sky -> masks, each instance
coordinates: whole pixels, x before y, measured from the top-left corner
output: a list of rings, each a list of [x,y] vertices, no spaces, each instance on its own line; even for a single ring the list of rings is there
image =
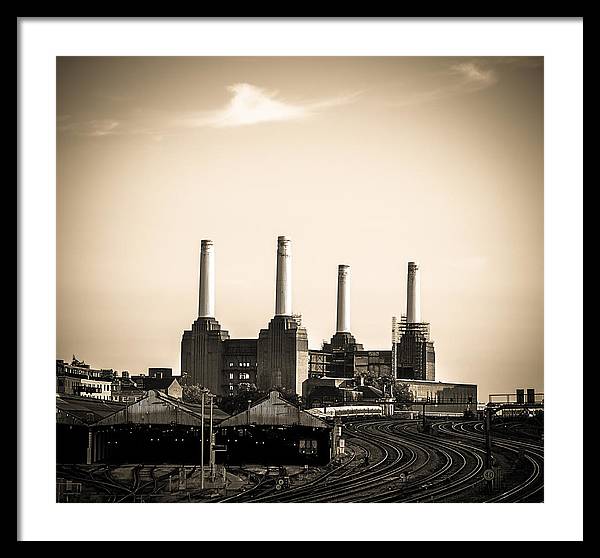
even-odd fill
[[[478,383],[480,402],[490,393],[509,393],[520,387],[543,391],[543,58],[514,57],[235,57],[60,57],[57,63],[57,358],[69,360],[73,354],[95,367],[141,372],[152,366],[167,366],[179,373],[180,337],[197,316],[200,240],[213,239],[216,257],[216,317],[233,338],[255,338],[274,315],[277,236],[285,235],[293,241],[293,311],[301,314],[313,349],[334,334],[338,263],[351,266],[351,333],[369,350],[391,347],[391,319],[406,312],[407,261],[420,263],[423,320],[429,322],[436,351],[436,380]]]

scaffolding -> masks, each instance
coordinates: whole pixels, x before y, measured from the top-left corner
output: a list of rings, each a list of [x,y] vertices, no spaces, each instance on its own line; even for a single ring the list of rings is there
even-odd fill
[[[408,321],[404,314],[398,323],[396,321],[396,342],[394,346],[396,349],[396,363],[394,368],[396,378],[398,375],[398,359],[400,362],[401,372],[400,376],[404,377],[408,369],[412,370],[411,375],[415,375],[413,379],[434,380],[435,376],[434,368],[430,369],[428,356],[429,352],[433,352],[433,344],[430,339],[430,324],[426,322],[413,323]],[[409,378],[413,376],[405,376]]]
[[[398,324],[397,320],[394,315],[392,318],[392,338],[391,371],[391,379],[390,396],[393,397],[394,395],[394,384],[397,377],[397,358],[398,328]]]
[[[394,315],[392,318],[392,364],[391,369],[393,378],[395,379],[397,375],[397,353],[398,331],[398,327],[397,320]]]

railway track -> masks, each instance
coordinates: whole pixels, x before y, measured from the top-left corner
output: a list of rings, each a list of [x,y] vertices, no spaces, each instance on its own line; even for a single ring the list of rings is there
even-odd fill
[[[496,503],[543,501],[543,446],[530,431],[522,432],[517,424],[493,431],[493,452],[504,464],[511,464],[506,489],[491,495],[482,476],[486,457],[485,434],[482,422],[471,420],[441,420],[434,422],[432,433],[421,433],[415,420],[378,418],[368,421],[352,422],[345,424],[345,437],[350,455],[339,464],[331,464],[314,479],[299,483],[300,475],[291,476],[291,488],[277,490],[276,477],[268,474],[268,470],[261,476],[246,470],[247,476],[256,475],[253,485],[246,490],[214,501],[221,502],[435,502],[459,501]],[[101,465],[87,469],[73,465],[56,468],[58,473],[92,487],[112,502],[136,501],[143,496],[160,493],[169,481],[169,476],[177,473],[178,467],[157,476],[157,466],[133,465],[129,478],[115,478],[113,466]],[[194,469],[185,472],[188,479],[194,474]]]
[[[301,485],[286,490],[284,494],[278,493],[276,489],[276,482],[275,477],[270,477],[266,474],[254,485],[250,488],[239,494],[218,500],[218,502],[257,502],[280,501],[282,497],[288,499],[290,495],[298,496],[304,493],[310,493],[313,487],[340,477],[345,475],[358,458],[357,452],[353,451],[351,457],[339,465],[331,467],[329,470],[321,474],[316,478]],[[366,456],[370,452],[366,449]]]
[[[353,457],[342,465],[310,482],[277,494],[269,494],[252,501],[291,502],[361,501],[365,494],[373,491],[374,487],[380,486],[382,480],[395,480],[398,473],[412,466],[419,457],[418,450],[409,444],[399,447],[398,441],[381,429],[381,424],[372,426],[362,423],[346,424],[346,437],[352,440]],[[357,459],[358,452],[362,452],[362,459]]]
[[[525,502],[535,500],[539,501],[539,495],[543,490],[543,467],[544,463],[543,444],[530,442],[531,436],[527,435],[524,440],[522,434],[513,432],[517,426],[511,427],[510,435],[493,433],[492,438],[494,447],[499,448],[522,457],[530,465],[530,470],[526,478],[509,489],[486,500],[491,503],[508,502]],[[471,421],[450,425],[455,434],[483,443],[484,432],[477,422]]]
[[[429,502],[438,501],[471,488],[475,484],[479,483],[478,474],[483,466],[483,460],[477,449],[450,441],[440,441],[431,436],[420,433],[416,430],[414,423],[404,425],[391,422],[386,427],[406,443],[411,443],[428,457],[413,470],[408,480],[399,486],[389,488],[385,493],[370,497],[365,501],[376,502],[417,502],[424,501]],[[428,467],[429,463],[434,455],[439,455],[438,466]]]
[[[136,497],[159,493],[168,483],[169,477],[178,472],[179,468],[173,468],[159,476],[155,474],[156,466],[134,465],[131,471],[131,479],[129,483],[115,478],[112,473],[118,466],[105,465],[89,468],[83,468],[76,465],[57,466],[57,473],[63,475],[67,478],[78,481],[90,487],[97,489],[106,496],[109,503],[118,503],[130,501],[136,501]],[[144,482],[141,477],[141,472],[147,468],[150,479]],[[195,473],[195,466],[185,475],[189,478]]]
[[[494,436],[496,450],[520,454],[525,450],[525,458],[531,466],[531,472],[522,482],[499,494],[489,497],[477,488],[486,486],[482,478],[485,461],[485,441],[481,422],[443,421],[436,424],[438,436],[418,432],[415,421],[379,420],[346,425],[346,437],[355,457],[361,447],[366,455],[377,455],[374,462],[356,467],[352,472],[349,464],[331,471],[308,483],[276,494],[272,488],[259,496],[247,501],[278,502],[436,502],[451,501],[463,495],[467,501],[511,502],[531,500],[542,489],[543,447],[530,442]],[[405,477],[399,482],[403,472]]]
[[[392,474],[396,466],[406,455],[403,449],[398,448],[384,440],[382,436],[376,435],[367,435],[363,433],[364,426],[362,424],[354,426],[347,425],[347,433],[356,438],[355,444],[369,457],[368,461],[363,461],[363,465],[348,473],[345,469],[349,462],[337,468],[329,474],[324,475],[307,484],[290,489],[280,494],[270,495],[258,501],[287,502],[317,502],[338,501],[342,498],[349,497],[355,498],[362,492],[368,488],[373,478],[382,475],[386,476]],[[376,461],[371,462],[371,455]],[[356,456],[357,451],[353,450]]]

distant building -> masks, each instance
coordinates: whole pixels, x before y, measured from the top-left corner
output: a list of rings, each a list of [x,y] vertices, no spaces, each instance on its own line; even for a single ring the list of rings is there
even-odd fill
[[[111,401],[112,399],[112,388],[114,373],[113,369],[92,369],[88,364],[73,357],[72,363],[68,364],[62,360],[56,360],[56,393],[60,395],[73,395]]]
[[[433,342],[430,338],[429,324],[421,321],[420,302],[419,269],[416,263],[410,261],[408,275],[407,306],[410,311],[410,319],[403,316],[397,327],[396,338],[396,365],[394,370],[392,349],[376,350],[365,350],[362,344],[358,343],[350,331],[350,267],[342,264],[338,268],[338,302],[336,332],[329,342],[324,342],[320,350],[309,350],[309,377],[315,378],[323,377],[352,379],[358,376],[370,376],[374,377],[391,376],[396,379],[435,380],[435,351]]]
[[[361,404],[369,404],[379,402],[383,396],[382,391],[374,386],[364,385],[355,385],[354,381],[335,378],[313,378],[306,379],[303,385],[303,399],[306,408],[323,407],[356,403]],[[407,386],[413,400],[416,404],[420,402],[433,403],[434,405],[428,407],[428,411],[439,412],[461,412],[467,409],[475,410],[477,402],[477,385],[451,382],[436,382],[420,380],[398,380]],[[415,409],[420,408],[415,404]]]
[[[256,388],[257,382],[257,339],[226,339],[224,343],[223,370],[221,382],[221,392],[225,394],[231,394],[241,389],[245,389]]]
[[[392,376],[392,349],[374,350],[364,350],[362,345],[356,343],[354,337],[348,334],[343,335],[336,333],[329,343],[323,343],[322,348],[318,350],[309,350],[309,377],[327,377],[353,379],[355,376],[370,375],[375,377]],[[399,339],[396,345],[397,351],[396,371],[394,377],[398,379],[435,380],[435,350],[432,342],[429,338],[429,324],[425,323],[415,324],[407,324],[404,319],[399,325]]]
[[[172,368],[156,367],[148,368],[148,376],[152,378],[168,378],[172,377]]]
[[[416,323],[409,323],[404,316],[399,325],[399,341],[397,344],[397,368],[395,378],[435,381],[435,351],[433,343],[430,339],[430,333],[429,324],[424,322]]]
[[[309,393],[318,387],[312,399],[323,401],[346,402],[366,397],[360,390],[352,392],[360,383],[359,378],[387,378],[409,382],[428,382],[437,387],[433,391],[458,388],[439,388],[436,378],[434,342],[430,338],[430,324],[422,320],[420,292],[420,268],[416,262],[408,262],[406,313],[398,323],[393,319],[393,336],[389,348],[378,350],[368,350],[352,335],[350,319],[350,265],[338,265],[338,271],[336,327],[334,335],[317,350],[308,350],[308,337],[300,316],[292,313],[291,294],[291,241],[285,237],[279,237],[277,245],[277,262],[275,304],[275,314],[266,328],[260,329],[257,339],[232,339],[215,318],[214,250],[212,241],[203,240],[201,245],[198,316],[190,330],[184,330],[181,341],[181,383],[200,385],[221,396],[234,394],[240,390],[255,387],[261,391],[279,389],[303,395],[305,405],[309,405]],[[335,379],[351,382],[343,387],[338,383],[318,384],[317,379]]]
[[[321,378],[313,377],[304,381],[302,387],[302,398],[304,407],[309,408],[316,407],[340,405],[355,402],[361,398],[361,393],[354,391],[354,381],[340,378],[325,377]]]
[[[474,384],[468,384],[452,382],[439,382],[427,381],[412,380],[402,382],[407,386],[415,401],[435,401],[456,402],[460,401],[467,402],[470,400],[475,403],[477,402],[477,386]]]
[[[115,402],[126,403],[130,403],[138,401],[145,396],[145,392],[134,384],[128,377],[122,377],[113,379],[112,392],[112,400]]]
[[[468,408],[474,411],[477,405],[478,397],[476,384],[470,384],[451,382],[440,382],[417,380],[402,381],[407,385],[415,402],[429,402],[437,404],[428,408],[428,410],[440,412],[461,412]],[[415,405],[415,410],[419,407]]]
[[[144,392],[148,392],[152,390],[158,391],[176,399],[182,399],[182,387],[176,378],[172,377],[162,378],[151,377],[144,380],[142,388]]]

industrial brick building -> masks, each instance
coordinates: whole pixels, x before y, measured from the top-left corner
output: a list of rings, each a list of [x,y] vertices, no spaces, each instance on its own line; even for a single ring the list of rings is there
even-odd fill
[[[350,332],[350,295],[349,288],[350,276],[349,265],[340,265],[338,269],[338,308],[336,332],[329,343],[324,343],[320,350],[311,350],[309,356],[309,377],[353,378],[357,376],[392,376],[398,379],[435,381],[435,351],[433,342],[430,338],[430,325],[421,320],[419,268],[415,262],[408,262],[407,315],[402,317],[399,324],[395,324],[395,356],[393,348],[381,350],[365,350]],[[395,362],[395,372],[392,372]]]
[[[371,402],[377,399],[376,395],[366,395],[358,378],[378,378],[386,376],[406,384],[415,400],[462,402],[468,403],[477,401],[477,385],[435,382],[435,351],[433,342],[430,338],[430,325],[422,320],[420,297],[420,273],[418,263],[408,262],[406,315],[402,317],[398,324],[394,318],[392,326],[393,331],[391,348],[382,350],[367,350],[355,339],[350,330],[350,271],[348,265],[340,265],[338,269],[337,310],[336,332],[328,343],[323,343],[322,349],[309,351],[309,378],[303,384],[302,396],[308,406],[347,404],[353,402]]]
[[[278,388],[305,396],[318,384],[317,379],[330,378],[353,381],[357,378],[389,376],[397,380],[424,382],[435,382],[435,348],[430,336],[430,325],[421,319],[420,286],[420,271],[417,262],[408,262],[408,269],[406,313],[397,324],[394,318],[392,348],[380,350],[367,350],[353,336],[350,329],[350,266],[341,264],[338,269],[336,330],[329,343],[324,343],[320,349],[309,350],[307,333],[300,316],[292,313],[291,286],[291,241],[282,235],[277,242],[277,265],[275,314],[266,328],[260,330],[256,339],[232,339],[215,318],[214,245],[209,239],[201,242],[198,316],[190,329],[183,332],[181,343],[181,371],[184,382],[202,385],[221,397],[254,386],[262,391]],[[347,400],[355,395],[339,395],[338,399]]]
[[[181,371],[187,383],[202,385],[218,395],[226,395],[253,385],[264,391],[274,387],[300,394],[302,383],[308,376],[308,339],[306,331],[301,324],[301,317],[292,313],[291,286],[291,241],[282,235],[278,240],[275,315],[266,328],[260,330],[257,339],[231,339],[228,332],[222,329],[215,317],[214,248],[211,240],[203,240],[201,244],[198,317],[190,330],[184,331],[181,343]]]

